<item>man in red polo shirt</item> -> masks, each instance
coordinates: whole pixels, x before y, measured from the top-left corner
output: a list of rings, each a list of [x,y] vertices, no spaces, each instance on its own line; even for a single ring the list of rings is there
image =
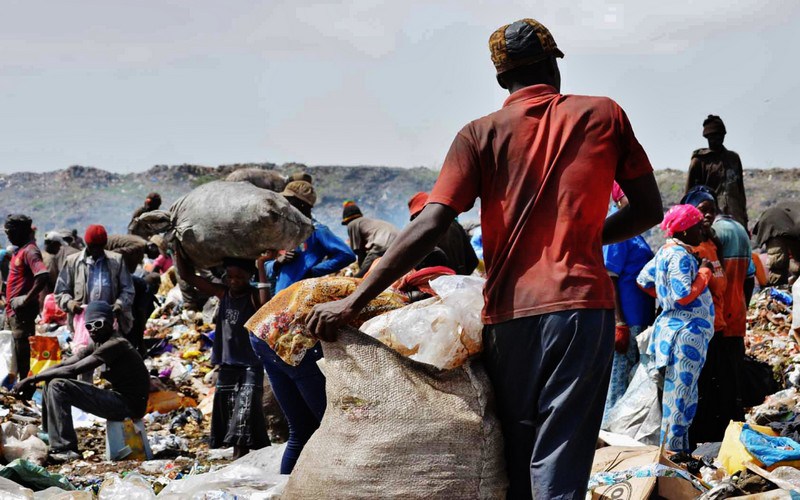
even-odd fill
[[[508,498],[584,498],[606,395],[614,343],[614,290],[603,263],[602,245],[631,238],[660,221],[663,215],[659,193],[648,158],[635,137],[624,111],[610,98],[560,95],[560,73],[555,58],[564,57],[546,28],[530,18],[499,28],[488,41],[500,85],[511,93],[501,110],[467,124],[456,136],[425,208],[395,241],[373,272],[348,299],[316,306],[308,320],[309,331],[324,339],[334,339],[338,327],[353,318],[369,301],[428,253],[455,217],[481,198],[484,253],[487,272],[484,312],[484,362],[492,382],[504,435],[509,482]],[[629,205],[605,219],[614,179],[628,195]]]
[[[19,379],[27,377],[30,366],[30,351],[29,338],[35,334],[35,320],[39,310],[39,294],[47,287],[49,272],[42,259],[42,255],[35,242],[31,219],[25,215],[16,214],[7,216],[4,226],[7,237],[12,244],[18,247],[11,259],[6,291],[6,305],[5,314],[14,339]]]

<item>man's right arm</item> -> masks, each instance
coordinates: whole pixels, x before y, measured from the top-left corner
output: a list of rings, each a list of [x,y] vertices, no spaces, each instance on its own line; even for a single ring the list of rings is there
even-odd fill
[[[454,209],[437,203],[433,203],[426,206],[417,218],[400,233],[383,257],[352,295],[340,301],[326,303],[315,306],[307,321],[308,330],[314,335],[325,340],[335,340],[338,328],[352,319],[374,298],[407,272],[430,252],[458,214]]]
[[[615,243],[626,240],[642,233],[660,222],[663,218],[663,211],[660,192],[653,173],[651,172],[636,178],[628,180],[619,180],[618,183],[628,199],[629,205],[621,209],[607,218],[604,225],[602,240],[604,245]]]

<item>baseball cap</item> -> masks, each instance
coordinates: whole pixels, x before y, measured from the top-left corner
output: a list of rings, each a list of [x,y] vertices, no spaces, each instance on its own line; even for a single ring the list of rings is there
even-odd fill
[[[527,18],[499,27],[490,37],[489,42],[491,57],[498,74],[505,72],[518,67],[529,65],[539,62],[550,56],[563,58],[564,54],[557,46],[555,41],[549,30],[535,19]]]
[[[308,182],[300,180],[295,180],[287,184],[284,190],[281,194],[285,197],[289,197],[291,196],[297,198],[312,207],[315,205],[317,197],[313,186]]]

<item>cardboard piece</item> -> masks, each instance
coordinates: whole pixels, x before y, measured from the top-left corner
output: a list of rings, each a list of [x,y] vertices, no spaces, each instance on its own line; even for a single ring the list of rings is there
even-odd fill
[[[648,499],[654,493],[667,500],[681,500],[698,497],[701,493],[687,480],[677,477],[649,477],[647,478],[635,478],[610,486],[601,486],[592,491],[592,500],[641,500]],[[656,463],[679,469],[680,467],[672,462],[665,456],[660,448],[654,446],[634,447],[627,447],[609,446],[596,451],[591,473],[606,471],[622,471]]]

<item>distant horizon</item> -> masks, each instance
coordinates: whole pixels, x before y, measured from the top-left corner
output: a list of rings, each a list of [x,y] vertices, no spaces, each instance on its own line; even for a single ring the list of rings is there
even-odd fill
[[[158,163],[144,169],[121,171],[90,165],[73,164],[63,167],[50,170],[21,170],[10,172],[0,172],[0,178],[18,174],[35,174],[40,175],[62,171],[75,167],[91,168],[102,171],[123,176],[145,173],[155,167],[165,166],[169,168],[183,166],[183,165],[215,169],[237,166],[245,169],[249,165],[259,165],[274,164],[277,168],[281,168],[285,165],[304,165],[308,168],[378,168],[409,169],[425,168],[435,172],[439,172],[440,168],[423,165],[413,166],[383,165],[334,165],[330,164],[310,165],[299,162],[288,162],[278,163],[266,161],[261,162],[252,161],[246,162],[223,163],[218,165],[210,165],[198,163],[176,163],[172,164]],[[745,171],[794,170],[800,169],[800,165],[793,167],[774,166],[764,167],[755,167],[749,166],[743,167]],[[655,171],[663,170],[688,171],[688,165],[683,168],[653,166]]]

